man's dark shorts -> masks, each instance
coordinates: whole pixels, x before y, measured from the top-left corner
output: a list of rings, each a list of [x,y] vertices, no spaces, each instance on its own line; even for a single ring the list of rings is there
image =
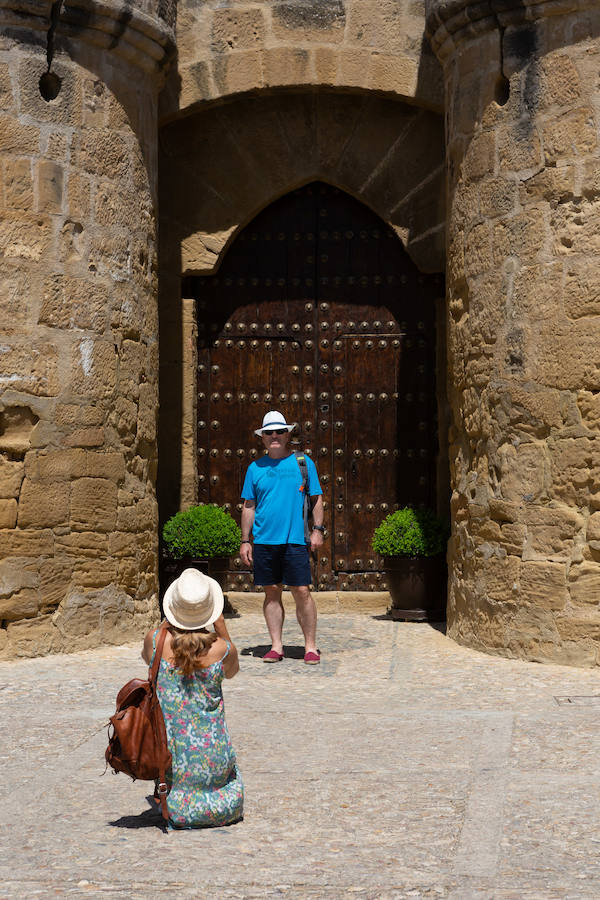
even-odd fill
[[[289,586],[295,586],[310,585],[312,580],[308,547],[306,544],[285,544],[279,545],[253,544],[254,572],[254,584],[259,585],[285,584]]]

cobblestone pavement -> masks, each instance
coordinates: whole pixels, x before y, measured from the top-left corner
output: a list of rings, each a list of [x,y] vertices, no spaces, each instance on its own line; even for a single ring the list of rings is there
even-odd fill
[[[240,676],[226,684],[227,717],[246,786],[245,821],[227,828],[165,834],[147,800],[148,784],[102,772],[107,720],[118,688],[132,675],[145,673],[137,645],[109,648],[72,655],[0,663],[3,804],[0,897],[83,895],[113,898],[389,898],[556,900],[600,897],[600,728],[600,672],[492,658],[460,647],[429,625],[395,623],[382,616],[347,614],[320,616],[321,667],[304,666],[299,629],[289,616],[286,631],[288,657],[280,664],[265,666],[256,655],[267,649],[262,618],[251,612],[229,622],[242,654]]]

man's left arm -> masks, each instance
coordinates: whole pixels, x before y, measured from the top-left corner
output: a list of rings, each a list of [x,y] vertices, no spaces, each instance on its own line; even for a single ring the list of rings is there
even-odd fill
[[[311,500],[313,503],[312,514],[313,522],[313,526],[317,526],[322,527],[324,519],[323,501],[322,494],[317,495],[312,495]],[[323,532],[314,528],[311,533],[310,546],[311,552],[314,552],[323,545]]]

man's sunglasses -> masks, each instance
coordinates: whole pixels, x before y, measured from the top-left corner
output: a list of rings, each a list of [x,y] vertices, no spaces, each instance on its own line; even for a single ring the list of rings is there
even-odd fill
[[[274,429],[276,430],[271,430],[267,432],[265,432],[268,436],[277,435],[282,435],[287,433],[288,429]]]

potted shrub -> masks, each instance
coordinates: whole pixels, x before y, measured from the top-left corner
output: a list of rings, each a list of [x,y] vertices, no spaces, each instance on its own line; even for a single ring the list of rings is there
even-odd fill
[[[447,586],[446,551],[449,529],[447,523],[427,508],[404,507],[387,516],[374,531],[372,543],[374,550],[384,558],[384,567],[392,601],[391,612],[392,618],[414,621],[432,620],[436,621],[445,620]]]
[[[208,504],[202,504],[178,512],[165,522],[162,532],[163,555],[162,560],[161,595],[172,580],[177,577],[186,567],[195,567],[214,578],[225,588],[225,581],[229,565],[229,557],[239,552],[241,536],[240,528],[230,514],[220,507]]]

